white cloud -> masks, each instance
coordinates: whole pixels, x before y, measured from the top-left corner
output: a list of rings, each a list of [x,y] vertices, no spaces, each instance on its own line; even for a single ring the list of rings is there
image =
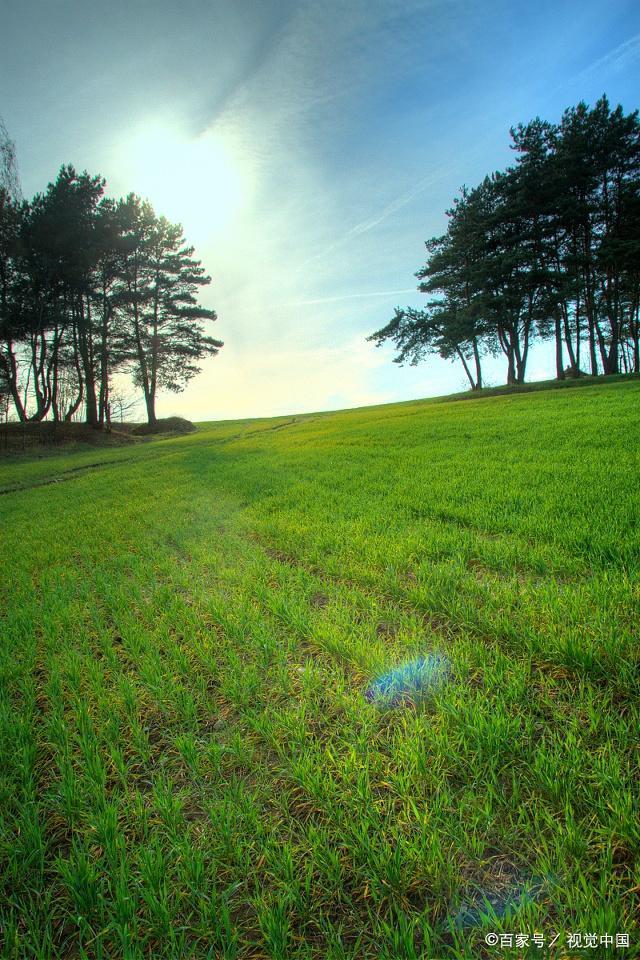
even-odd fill
[[[640,59],[640,32],[626,41],[620,44],[580,72],[574,79],[579,81],[592,77],[596,74],[607,74],[607,72],[619,72],[627,68]]]
[[[412,294],[416,292],[414,287],[397,290],[387,291],[373,291],[347,294],[340,296],[323,297],[319,298],[295,301],[278,305],[282,307],[294,307],[323,304],[328,303],[336,303],[354,299],[364,299],[394,296],[404,294]]]

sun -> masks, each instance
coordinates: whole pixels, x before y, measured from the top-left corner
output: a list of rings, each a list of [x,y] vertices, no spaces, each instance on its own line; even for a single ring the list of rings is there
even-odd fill
[[[152,203],[157,214],[182,224],[188,240],[197,244],[219,235],[240,211],[247,197],[249,178],[241,157],[227,137],[208,131],[194,138],[187,137],[172,123],[156,120],[143,123],[126,139],[121,152],[132,190]]]

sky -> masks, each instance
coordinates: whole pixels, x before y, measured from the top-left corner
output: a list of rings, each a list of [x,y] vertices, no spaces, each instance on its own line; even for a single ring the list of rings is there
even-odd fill
[[[212,279],[201,299],[219,315],[210,332],[226,344],[181,394],[161,394],[157,413],[206,420],[275,415],[350,407],[445,394],[467,387],[462,367],[433,356],[417,367],[394,365],[392,347],[377,348],[365,338],[388,322],[397,305],[423,306],[414,274],[426,260],[424,241],[446,229],[446,209],[462,185],[474,186],[488,173],[512,163],[508,128],[538,116],[553,121],[580,99],[592,104],[604,93],[628,112],[640,106],[640,6],[636,0],[540,0],[536,4],[505,0],[205,0],[115,0],[102,4],[86,0],[21,0],[3,11],[3,53],[0,62],[0,111],[16,147],[24,195],[43,191],[64,162],[105,176],[111,197],[135,192],[150,199],[157,212],[181,224]],[[532,352],[527,379],[544,379],[554,374],[548,346],[537,345]],[[486,360],[487,382],[505,382],[502,360]]]

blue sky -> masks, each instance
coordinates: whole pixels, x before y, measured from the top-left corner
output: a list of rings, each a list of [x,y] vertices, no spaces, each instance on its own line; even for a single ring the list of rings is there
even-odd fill
[[[195,419],[265,415],[352,406],[446,393],[466,386],[460,367],[434,358],[415,368],[393,365],[391,349],[376,349],[364,338],[389,320],[396,305],[421,305],[414,274],[425,261],[424,240],[444,230],[445,212],[458,188],[510,163],[508,127],[539,115],[552,121],[581,98],[592,104],[603,92],[630,112],[640,104],[640,8],[636,2],[440,2],[416,0],[326,0],[322,2],[203,2],[35,2],[27,0],[3,13],[3,56],[0,66],[0,111],[16,144],[24,191],[28,195],[45,188],[63,162],[104,175],[112,196],[134,191],[150,197],[158,212],[180,222],[214,280],[204,298],[220,315],[214,331],[226,345],[182,395],[161,397],[160,414],[179,413]],[[545,346],[533,349],[529,378],[551,376],[554,366]],[[487,371],[493,383],[505,380],[502,361],[488,361]]]

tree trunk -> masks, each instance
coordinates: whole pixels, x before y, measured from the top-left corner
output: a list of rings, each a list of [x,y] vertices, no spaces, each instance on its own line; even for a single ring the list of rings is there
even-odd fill
[[[595,343],[595,331],[592,319],[589,316],[588,321],[589,348],[591,375],[596,377],[598,374],[598,366]]]
[[[79,310],[78,341],[84,376],[86,412],[85,422],[95,428],[99,427],[98,409],[94,368],[93,363],[93,348],[91,330],[91,318],[89,305],[87,302],[87,310],[85,314],[84,303],[84,297],[81,297]]]
[[[155,425],[157,421],[155,410],[155,394],[150,391],[145,394],[145,400],[148,422],[149,425]]]
[[[556,378],[559,380],[564,380],[565,378],[563,351],[562,333],[560,317],[560,310],[556,307],[554,320],[555,322],[555,346],[556,368]]]
[[[31,335],[31,365],[33,373],[33,386],[36,403],[36,410],[28,420],[35,422],[40,422],[46,417],[51,405],[51,398],[45,373],[45,367],[47,352],[46,335],[42,332]]]
[[[521,351],[517,337],[517,320],[516,323],[515,349],[517,381],[520,385],[525,382],[525,375],[530,343],[530,333],[533,322],[532,316],[533,314],[533,305],[530,300],[529,310],[525,320],[523,335],[523,343]]]
[[[84,398],[83,380],[80,380],[78,395],[72,405],[68,409],[64,418],[65,422],[71,422],[73,417],[79,408]]]
[[[596,352],[596,334],[603,364],[604,362],[602,338],[596,316],[593,289],[594,285],[591,274],[591,266],[592,260],[589,224],[585,228],[583,243],[584,270],[582,287],[584,291],[584,304],[589,330],[589,342],[591,366],[591,372],[594,376],[598,375],[598,364]]]
[[[156,272],[152,334],[151,347],[151,370],[149,396],[150,394],[151,405],[147,404],[148,418],[149,424],[156,424],[155,406],[155,402],[157,387],[158,361],[158,348],[159,338],[158,329],[159,317],[158,313],[159,307],[159,273]]]
[[[99,424],[109,423],[108,409],[109,405],[109,367],[110,363],[109,348],[109,324],[111,317],[111,311],[108,299],[106,282],[103,274],[102,287],[102,322],[100,330],[100,373],[99,396]]]
[[[507,379],[507,385],[515,384],[515,372],[513,344],[507,328],[497,325],[497,331],[498,339],[502,350],[506,357],[508,362]]]
[[[568,311],[565,309],[563,312],[564,340],[566,345],[569,359],[569,364],[572,376],[577,377],[577,367],[575,354],[573,349],[572,334],[569,323]]]
[[[9,339],[6,343],[5,349],[0,355],[0,365],[6,381],[20,422],[25,422],[27,419],[26,411],[20,394],[18,382],[18,373],[16,357],[13,348],[13,342]]]
[[[135,344],[139,367],[140,380],[143,390],[148,420],[148,424],[155,424],[156,420],[155,413],[155,392],[152,390],[142,336],[142,331],[141,327],[142,321],[139,314],[137,298],[134,291],[131,290],[131,283],[129,283],[129,291],[134,293],[133,302],[133,313]]]
[[[576,376],[579,376],[581,371],[580,367],[581,359],[581,333],[580,310],[579,296],[576,302],[575,321],[575,370]]]
[[[482,376],[480,355],[478,345],[477,337],[473,336],[473,349],[476,373],[476,384],[475,389],[482,389]]]
[[[640,324],[636,321],[631,328],[633,343],[633,372],[639,375],[640,371]]]
[[[629,372],[630,365],[629,365],[626,346],[624,342],[621,345],[621,354],[623,371],[625,374]]]
[[[58,365],[60,345],[63,334],[63,330],[59,330],[58,325],[54,324],[53,342],[46,373],[47,387],[50,402],[50,406],[54,414],[54,422],[59,422],[60,418],[58,400]]]
[[[612,337],[610,347],[608,353],[605,358],[604,369],[605,374],[615,374],[619,372],[619,339],[617,326],[615,326],[612,332]]]
[[[607,351],[605,339],[599,322],[596,316],[594,319],[594,326],[597,345],[604,374],[607,372]]]
[[[74,415],[79,408],[84,398],[84,386],[78,348],[77,327],[74,322],[73,331],[73,353],[75,370],[78,382],[78,394],[75,400],[68,409],[64,417],[65,422],[71,422]]]

